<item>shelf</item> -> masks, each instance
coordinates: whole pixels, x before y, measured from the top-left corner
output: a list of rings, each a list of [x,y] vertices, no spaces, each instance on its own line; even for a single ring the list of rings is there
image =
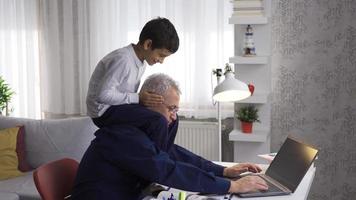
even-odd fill
[[[267,135],[268,137],[269,131],[267,130],[256,130],[249,134],[243,133],[239,130],[237,129],[235,129],[229,133],[229,141],[233,141],[248,142],[266,142],[267,140]]]
[[[267,17],[263,16],[233,16],[229,18],[229,24],[267,24]]]
[[[239,56],[233,56],[235,57],[230,57],[229,60],[230,63],[239,64],[267,64],[268,62],[268,57],[266,56],[255,56],[251,57]]]
[[[240,101],[234,102],[237,103],[249,103],[262,104],[267,103],[268,95],[268,93],[254,93],[254,94],[246,99]]]

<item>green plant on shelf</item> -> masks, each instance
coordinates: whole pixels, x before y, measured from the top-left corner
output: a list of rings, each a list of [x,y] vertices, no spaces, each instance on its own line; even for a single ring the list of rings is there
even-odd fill
[[[2,77],[0,75],[0,114],[3,114],[4,109],[5,111],[6,116],[8,116],[10,112],[9,108],[8,107],[14,93],[12,90]]]
[[[251,123],[256,122],[260,122],[258,114],[258,110],[255,106],[249,105],[250,106],[246,106],[242,107],[236,112],[237,118],[238,119],[243,122],[247,122]]]

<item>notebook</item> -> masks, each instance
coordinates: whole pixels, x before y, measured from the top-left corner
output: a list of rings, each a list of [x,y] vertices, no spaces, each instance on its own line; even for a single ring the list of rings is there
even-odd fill
[[[301,142],[289,136],[285,141],[281,147],[277,154],[264,174],[256,174],[265,180],[269,186],[269,189],[266,191],[258,191],[254,192],[242,193],[236,194],[240,197],[257,197],[268,196],[287,195],[293,193],[296,189],[300,183],[307,172],[309,168],[317,156],[318,150],[307,144]]]

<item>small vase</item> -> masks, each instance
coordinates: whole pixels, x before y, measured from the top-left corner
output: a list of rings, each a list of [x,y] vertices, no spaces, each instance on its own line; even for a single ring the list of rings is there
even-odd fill
[[[245,122],[241,121],[241,131],[244,133],[248,133],[248,134],[252,133],[252,127],[253,123],[251,122]]]

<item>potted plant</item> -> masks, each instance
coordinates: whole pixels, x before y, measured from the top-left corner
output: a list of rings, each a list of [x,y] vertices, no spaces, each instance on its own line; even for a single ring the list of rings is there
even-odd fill
[[[241,122],[241,131],[244,133],[252,133],[252,128],[253,122],[260,122],[258,114],[258,109],[255,107],[251,105],[243,107],[241,107],[237,112],[237,120],[238,118]]]
[[[7,83],[5,83],[5,81],[0,75],[0,114],[3,114],[4,109],[5,111],[5,115],[8,116],[9,114],[9,110],[8,105],[11,100],[14,93]]]

